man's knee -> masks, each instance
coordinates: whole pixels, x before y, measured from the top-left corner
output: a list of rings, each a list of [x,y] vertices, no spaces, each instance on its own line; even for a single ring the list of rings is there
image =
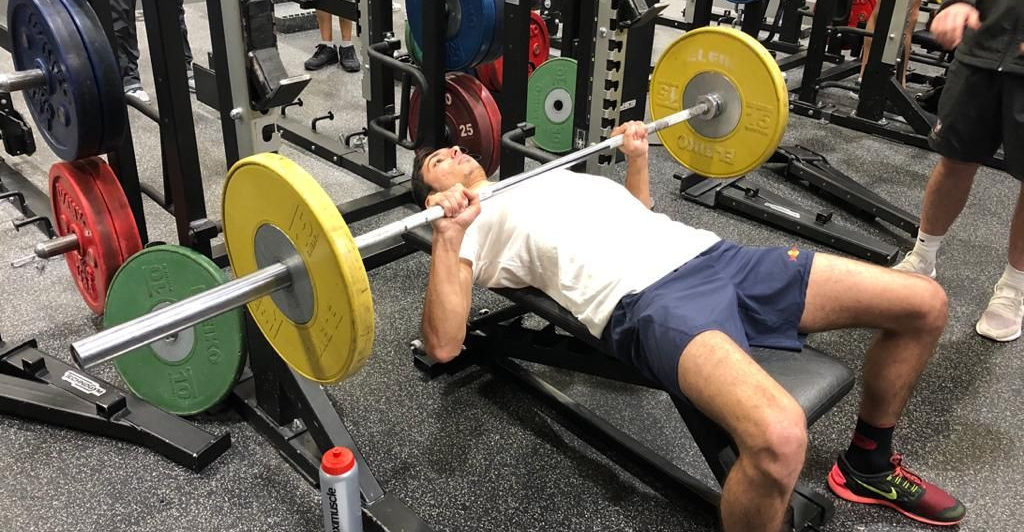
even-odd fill
[[[937,282],[932,279],[921,276],[916,276],[913,280],[915,284],[913,292],[914,296],[914,311],[911,317],[919,329],[931,332],[942,333],[948,321],[948,299],[945,291]]]
[[[808,440],[805,415],[795,400],[787,396],[786,400],[778,401],[778,405],[771,405],[769,412],[761,421],[757,422],[751,440],[740,444],[740,455],[751,461],[750,465],[765,478],[778,484],[781,489],[790,490],[798,477],[804,461]]]

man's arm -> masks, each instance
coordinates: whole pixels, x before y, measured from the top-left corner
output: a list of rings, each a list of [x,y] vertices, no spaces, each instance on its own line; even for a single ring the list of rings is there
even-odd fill
[[[619,149],[625,154],[627,161],[625,188],[648,208],[652,206],[649,189],[648,150],[648,146],[646,126],[642,122],[632,121],[620,125],[611,132],[612,137],[621,133],[624,138],[623,144]]]
[[[631,157],[627,156],[627,168],[625,186],[630,193],[644,204],[649,210],[652,206],[652,202],[650,198],[649,186],[648,159],[646,155],[641,156]]]
[[[439,233],[435,232],[432,248],[432,256],[421,326],[421,330],[426,351],[434,359],[440,362],[448,362],[460,354],[465,336],[467,319],[471,308],[472,292],[472,269],[468,262],[458,257],[463,234]]]
[[[448,362],[460,354],[465,336],[466,324],[472,302],[472,268],[468,262],[460,258],[459,253],[466,230],[481,211],[477,194],[457,184],[449,190],[431,195],[427,200],[427,207],[438,205],[445,209],[445,217],[433,222],[434,233],[432,247],[432,257],[421,327],[425,351],[434,359],[440,362]]]

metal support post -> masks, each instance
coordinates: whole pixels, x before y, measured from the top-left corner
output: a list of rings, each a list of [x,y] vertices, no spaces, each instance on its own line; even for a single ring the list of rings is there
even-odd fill
[[[526,119],[526,98],[522,96],[528,94],[528,59],[530,12],[530,2],[507,2],[504,8],[504,23],[503,80],[501,97],[502,134],[514,129]],[[500,176],[504,178],[521,173],[524,169],[524,160],[521,154],[503,148],[501,153]]]
[[[190,230],[192,221],[207,217],[190,96],[187,84],[187,73],[183,48],[183,35],[180,27],[179,6],[174,2],[161,2],[157,0],[142,0],[150,49],[156,94],[161,113],[160,130],[162,156],[165,182],[170,188],[170,199],[173,204],[179,243],[209,256],[211,252],[209,241],[195,238]]]

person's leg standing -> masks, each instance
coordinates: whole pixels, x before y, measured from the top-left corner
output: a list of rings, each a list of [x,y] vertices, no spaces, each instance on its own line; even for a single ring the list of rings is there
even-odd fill
[[[358,72],[360,69],[360,65],[352,39],[352,30],[353,24],[350,20],[339,17],[339,26],[342,36],[342,41],[338,50],[341,67],[347,72]]]
[[[184,0],[178,0],[179,16],[179,25],[181,30],[183,42],[183,50],[185,58],[187,75],[189,90],[194,93],[196,89],[193,71],[193,56],[188,37],[188,31],[185,17]]]
[[[143,89],[138,69],[139,54],[135,13],[136,0],[110,0],[113,29],[116,41],[115,46],[124,90],[126,94],[130,94],[148,103],[150,99]]]
[[[913,34],[916,29],[919,16],[921,0],[913,0],[908,7],[908,12],[906,24],[904,30],[903,67],[901,70],[901,78],[900,82],[902,86],[906,87],[906,73],[910,64],[910,57],[912,50],[912,38]]]
[[[317,10],[316,15],[321,41],[316,47],[312,56],[304,62],[304,69],[312,71],[318,70],[324,67],[338,62],[338,54],[333,42],[333,36],[331,20],[333,16],[327,11]]]
[[[915,0],[908,5],[907,21],[904,31],[904,48],[903,53],[904,67],[902,68],[901,85],[906,85],[906,68],[909,63],[909,58],[912,48],[912,35],[916,27],[919,15],[920,7],[920,0]],[[870,48],[873,40],[871,37],[864,37],[861,55],[861,65],[859,77],[858,79],[862,78],[865,70],[870,52]],[[866,24],[866,31],[873,32],[875,28],[878,11],[881,6],[881,2],[877,2]]]
[[[993,288],[993,295],[976,326],[976,331],[981,335],[996,341],[1011,341],[1021,337],[1021,325],[1024,318],[1024,152],[1024,80],[1017,76],[1009,75],[999,75],[1003,96],[1002,126],[1003,130],[1004,156],[1008,172],[1022,183],[1010,225],[1007,264],[1001,277]]]
[[[948,70],[947,79],[939,105],[938,120],[929,137],[932,148],[942,156],[932,171],[925,191],[921,215],[921,226],[914,249],[894,269],[935,276],[936,255],[944,237],[966,204],[979,163],[992,155],[1002,142],[1001,115],[1002,90],[995,81],[996,73],[954,61]]]

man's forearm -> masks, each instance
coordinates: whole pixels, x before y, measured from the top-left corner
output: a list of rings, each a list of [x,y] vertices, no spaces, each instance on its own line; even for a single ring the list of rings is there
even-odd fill
[[[422,320],[422,333],[427,352],[436,359],[443,361],[450,360],[459,354],[465,335],[465,328],[470,308],[471,294],[466,292],[471,289],[463,278],[461,260],[458,254],[462,236],[436,235],[434,239],[431,262]]]
[[[650,208],[652,204],[650,197],[649,186],[648,160],[647,156],[627,158],[627,166],[625,186],[630,193],[639,200],[647,207]]]

